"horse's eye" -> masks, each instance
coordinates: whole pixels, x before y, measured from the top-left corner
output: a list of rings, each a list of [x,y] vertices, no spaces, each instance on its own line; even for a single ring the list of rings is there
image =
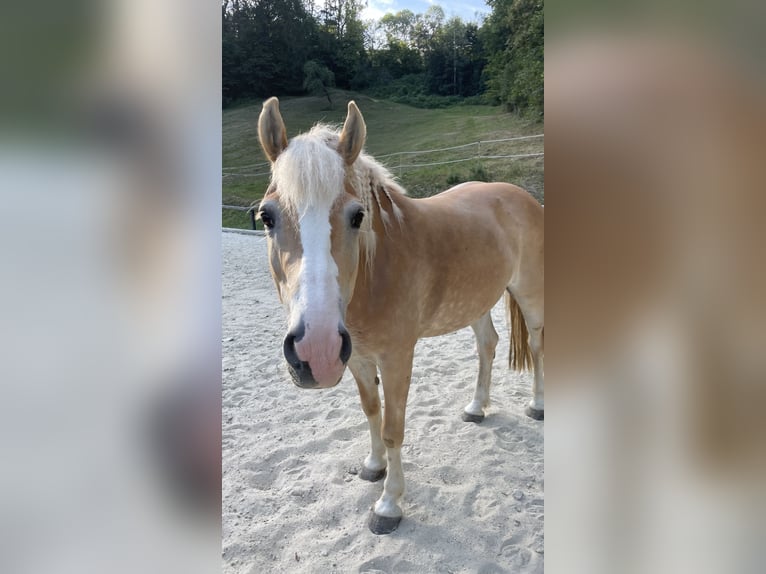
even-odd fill
[[[262,211],[259,213],[259,217],[263,224],[265,228],[269,230],[274,227],[274,221],[270,214],[266,211]]]
[[[355,229],[359,229],[361,225],[364,218],[364,211],[360,209],[352,215],[350,223],[351,227]]]

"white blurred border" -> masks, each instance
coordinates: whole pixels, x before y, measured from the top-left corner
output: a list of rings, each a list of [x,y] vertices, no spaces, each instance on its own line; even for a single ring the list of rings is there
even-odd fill
[[[0,258],[3,262],[0,280],[0,341],[4,350],[0,379],[0,572],[210,572],[220,566],[220,177],[221,170],[220,7],[217,3],[161,2],[122,0],[109,2],[35,3],[38,17],[31,18],[32,7],[9,8],[20,33],[14,50],[6,50],[19,65],[18,75],[5,78],[5,96],[0,101]],[[66,46],[44,42],[47,29],[70,41]],[[46,62],[56,73],[46,74],[39,63]]]

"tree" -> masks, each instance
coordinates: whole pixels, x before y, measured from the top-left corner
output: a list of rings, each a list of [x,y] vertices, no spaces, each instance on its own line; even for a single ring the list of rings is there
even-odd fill
[[[337,85],[344,88],[349,87],[361,64],[366,61],[365,44],[365,26],[361,19],[361,13],[364,3],[360,0],[326,0],[324,9],[320,13],[320,20],[318,38],[315,51],[316,59],[323,63],[334,72]]]
[[[486,0],[493,10],[482,28],[482,34],[490,56],[486,70],[488,93],[494,100],[510,108],[538,115],[544,114],[544,14],[543,0]]]
[[[429,92],[442,95],[470,96],[479,94],[482,88],[481,77],[485,62],[483,45],[480,39],[477,26],[472,23],[464,23],[460,18],[454,17],[445,24],[435,29],[433,37],[427,46],[426,59],[426,82]]]
[[[303,88],[308,92],[314,94],[323,94],[328,100],[331,109],[333,105],[330,93],[329,88],[334,87],[335,83],[334,74],[324,65],[314,60],[310,60],[305,63],[303,68],[304,74]]]
[[[384,29],[388,43],[397,40],[405,44],[411,44],[413,38],[416,21],[416,17],[414,13],[406,9],[395,13],[386,13],[380,20],[380,24]]]
[[[405,43],[392,37],[385,50],[379,54],[378,59],[380,67],[385,69],[395,78],[410,74],[422,72],[422,61],[420,55],[416,50]]]
[[[311,40],[317,27],[304,8],[301,0],[222,0],[222,33],[223,97],[225,105],[237,99],[252,97],[263,97],[279,93],[296,93],[301,90],[303,78],[303,64],[307,58]]]
[[[222,0],[222,30],[223,100],[225,106],[238,99],[284,94],[312,93],[325,95],[332,108],[331,87],[360,90],[375,86],[394,96],[426,100],[429,94],[463,97],[486,93],[491,100],[513,109],[536,114],[543,114],[543,68],[544,38],[543,0],[487,0],[493,11],[480,27],[457,18],[446,19],[442,8],[433,3],[422,15],[406,10],[384,15],[379,22],[361,22],[361,12],[367,0]]]
[[[430,6],[426,12],[417,16],[414,24],[413,35],[413,44],[423,55],[432,49],[435,41],[443,25],[445,17],[443,9],[438,5],[435,4]]]

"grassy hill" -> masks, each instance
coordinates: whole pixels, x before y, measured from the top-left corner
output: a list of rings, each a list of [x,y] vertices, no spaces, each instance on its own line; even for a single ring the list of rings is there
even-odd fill
[[[280,108],[290,137],[307,130],[318,121],[341,124],[345,117],[347,101],[355,100],[365,118],[368,133],[365,151],[376,157],[403,151],[431,150],[471,143],[543,133],[543,123],[531,122],[504,112],[500,107],[468,105],[439,109],[420,109],[351,92],[333,91],[334,107],[330,110],[326,99],[316,97],[280,98]],[[544,192],[543,158],[503,159],[474,159],[443,165],[413,168],[398,166],[459,160],[477,155],[510,155],[543,152],[543,137],[511,142],[488,143],[435,153],[398,155],[379,158],[398,178],[410,195],[421,197],[437,193],[459,182],[473,180],[506,181],[525,187],[542,203]],[[261,198],[267,186],[269,169],[257,139],[257,121],[262,101],[227,109],[223,113],[223,204],[248,207]],[[228,227],[249,227],[249,220],[243,212],[222,210],[222,223]]]

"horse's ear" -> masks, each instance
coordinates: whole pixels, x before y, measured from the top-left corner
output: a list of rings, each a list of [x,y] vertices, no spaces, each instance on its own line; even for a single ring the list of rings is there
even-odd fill
[[[366,139],[366,126],[362,115],[354,101],[350,101],[348,105],[348,113],[339,139],[338,150],[348,165],[352,164],[356,159],[361,151]]]
[[[279,110],[279,101],[275,96],[265,101],[258,122],[258,132],[261,145],[268,159],[273,163],[279,155],[287,146],[287,138],[285,126]]]

